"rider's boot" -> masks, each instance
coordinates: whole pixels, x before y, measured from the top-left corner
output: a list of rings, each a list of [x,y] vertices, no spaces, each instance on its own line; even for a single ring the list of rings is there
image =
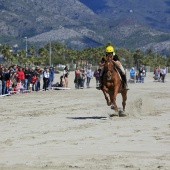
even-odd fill
[[[127,83],[127,80],[126,75],[122,75],[122,79],[123,87],[124,90],[129,90]]]

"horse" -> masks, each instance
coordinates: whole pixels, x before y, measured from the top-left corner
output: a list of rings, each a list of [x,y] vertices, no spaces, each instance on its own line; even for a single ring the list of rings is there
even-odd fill
[[[118,108],[116,102],[116,98],[118,93],[121,93],[122,97],[122,100],[123,111],[124,113],[126,104],[127,96],[127,90],[123,89],[122,85],[122,81],[117,69],[116,68],[115,63],[114,65],[113,61],[107,61],[106,59],[104,66],[104,72],[102,80],[103,84],[103,87],[101,89],[103,93],[106,100],[108,106],[111,106],[111,110],[112,108],[115,112],[115,114],[112,114],[110,115],[111,117],[115,115],[118,116],[119,116]],[[109,98],[108,96],[109,94]]]

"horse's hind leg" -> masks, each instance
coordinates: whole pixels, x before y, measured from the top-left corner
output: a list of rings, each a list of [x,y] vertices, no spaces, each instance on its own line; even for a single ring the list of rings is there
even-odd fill
[[[127,98],[127,90],[123,90],[121,93],[122,97],[122,101],[123,111],[125,111],[126,102]]]

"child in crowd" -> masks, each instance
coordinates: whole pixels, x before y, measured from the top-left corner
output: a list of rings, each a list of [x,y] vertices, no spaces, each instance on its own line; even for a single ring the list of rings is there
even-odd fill
[[[36,74],[33,74],[31,81],[32,85],[32,91],[35,91],[36,89],[36,84],[37,78]]]

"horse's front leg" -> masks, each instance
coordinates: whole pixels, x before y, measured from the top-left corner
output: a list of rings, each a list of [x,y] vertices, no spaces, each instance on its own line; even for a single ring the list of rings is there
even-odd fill
[[[110,93],[110,96],[112,103],[111,109],[115,110],[114,111],[114,113],[109,115],[111,117],[115,116],[119,116],[118,109],[116,102],[116,98],[118,91],[116,92],[117,91],[113,91]]]
[[[102,91],[104,95],[107,102],[107,105],[110,106],[111,104],[111,102],[108,97],[106,93],[107,93],[108,89],[106,87],[105,89],[105,85],[102,89]]]
[[[115,88],[112,94],[111,93],[112,97],[112,101],[114,110],[116,113],[117,116],[118,114],[118,108],[116,103],[116,99],[118,92],[118,88]]]

